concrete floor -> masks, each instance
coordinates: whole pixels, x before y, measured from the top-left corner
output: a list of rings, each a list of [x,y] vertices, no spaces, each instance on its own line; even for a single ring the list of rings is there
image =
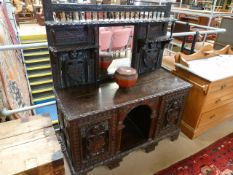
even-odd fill
[[[161,141],[154,151],[149,153],[145,153],[145,152],[141,150],[135,151],[130,154],[124,158],[119,167],[112,170],[110,170],[103,166],[95,168],[94,170],[88,173],[88,175],[147,175],[152,175],[156,172],[171,165],[176,162],[190,156],[191,155],[206,147],[214,142],[219,139],[233,132],[233,118],[209,130],[204,134],[193,140],[191,140],[181,133],[177,141],[171,142],[169,139]],[[66,174],[68,175],[70,174],[68,168],[66,168]]]

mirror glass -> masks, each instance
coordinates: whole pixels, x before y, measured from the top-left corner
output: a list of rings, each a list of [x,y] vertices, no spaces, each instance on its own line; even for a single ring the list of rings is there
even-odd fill
[[[99,40],[100,68],[100,75],[102,78],[107,77],[114,74],[117,68],[121,66],[131,66],[131,62],[133,46],[134,28],[133,24],[132,26],[118,26],[100,27],[99,30]]]

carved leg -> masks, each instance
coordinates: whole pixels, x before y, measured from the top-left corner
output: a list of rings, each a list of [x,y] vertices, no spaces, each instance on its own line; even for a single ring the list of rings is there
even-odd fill
[[[121,161],[123,160],[121,159],[116,159],[110,162],[106,165],[110,170],[115,168],[119,166]]]
[[[158,142],[155,142],[145,147],[145,149],[144,149],[146,153],[148,153],[154,150],[155,150],[155,148],[158,144]]]
[[[178,139],[179,135],[179,133],[172,135],[170,138],[171,141],[174,141]]]

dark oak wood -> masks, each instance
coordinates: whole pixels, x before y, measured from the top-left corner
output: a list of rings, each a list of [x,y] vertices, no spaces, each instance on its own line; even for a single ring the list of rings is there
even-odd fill
[[[170,12],[171,4],[152,6],[138,6],[90,5],[66,4],[54,4],[49,0],[43,0],[49,48],[58,109],[60,126],[61,132],[60,136],[64,151],[73,174],[85,174],[96,166],[105,165],[111,168],[117,167],[124,156],[137,149],[141,148],[148,152],[152,151],[160,140],[167,138],[174,140],[178,137],[180,130],[180,123],[183,111],[185,101],[190,85],[182,80],[167,72],[161,69],[161,62],[165,45],[171,40],[171,36],[167,36],[167,31],[168,23],[173,21],[170,17]],[[134,25],[134,34],[131,66],[136,69],[139,75],[138,81],[135,87],[128,89],[120,89],[116,83],[111,81],[111,77],[109,82],[104,81],[99,72],[100,59],[99,50],[99,27],[114,26],[121,26]]]
[[[161,69],[155,71],[141,76],[138,81],[136,86],[130,89],[119,89],[115,82],[106,83],[96,86],[88,86],[77,88],[73,88],[59,89],[55,90],[57,101],[63,140],[69,157],[71,158],[71,163],[74,168],[75,172],[86,172],[99,165],[104,164],[111,167],[117,166],[119,159],[136,149],[143,148],[147,152],[152,151],[157,144],[161,139],[168,138],[174,140],[178,137],[180,129],[180,123],[183,111],[186,96],[191,85]],[[149,127],[145,137],[138,139],[138,135],[132,136],[129,130],[124,129],[128,127],[125,122],[128,117],[129,113],[139,107],[143,107],[136,112],[140,113],[140,110],[144,110],[143,115],[140,115],[141,120],[134,122],[139,129],[143,127],[139,124],[146,120],[146,114],[145,109],[149,108]],[[141,129],[141,133],[146,130]],[[127,137],[127,142],[123,141]]]
[[[100,75],[99,34],[99,27],[118,26],[134,26],[134,34],[131,66],[135,68],[139,74],[141,74],[155,70],[161,67],[161,63],[164,47],[171,40],[171,36],[167,36],[167,27],[169,22],[173,22],[174,20],[170,18],[170,14],[171,4],[152,6],[116,5],[90,5],[68,4],[57,4],[51,3],[51,0],[43,0],[43,6],[45,13],[46,28],[50,53],[53,76],[54,84],[55,88],[62,88],[99,83],[104,81],[110,78]]]

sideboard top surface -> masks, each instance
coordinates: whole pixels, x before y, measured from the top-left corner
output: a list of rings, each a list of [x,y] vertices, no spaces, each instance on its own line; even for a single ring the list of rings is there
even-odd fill
[[[141,101],[159,96],[179,90],[186,89],[192,86],[190,84],[171,74],[162,69],[159,69],[151,73],[140,76],[135,87],[128,89],[120,89],[115,82],[106,83],[96,86],[88,86],[77,88],[56,89],[55,93],[59,107],[62,109],[68,120],[84,117],[93,114],[98,113],[120,107],[129,104]]]

